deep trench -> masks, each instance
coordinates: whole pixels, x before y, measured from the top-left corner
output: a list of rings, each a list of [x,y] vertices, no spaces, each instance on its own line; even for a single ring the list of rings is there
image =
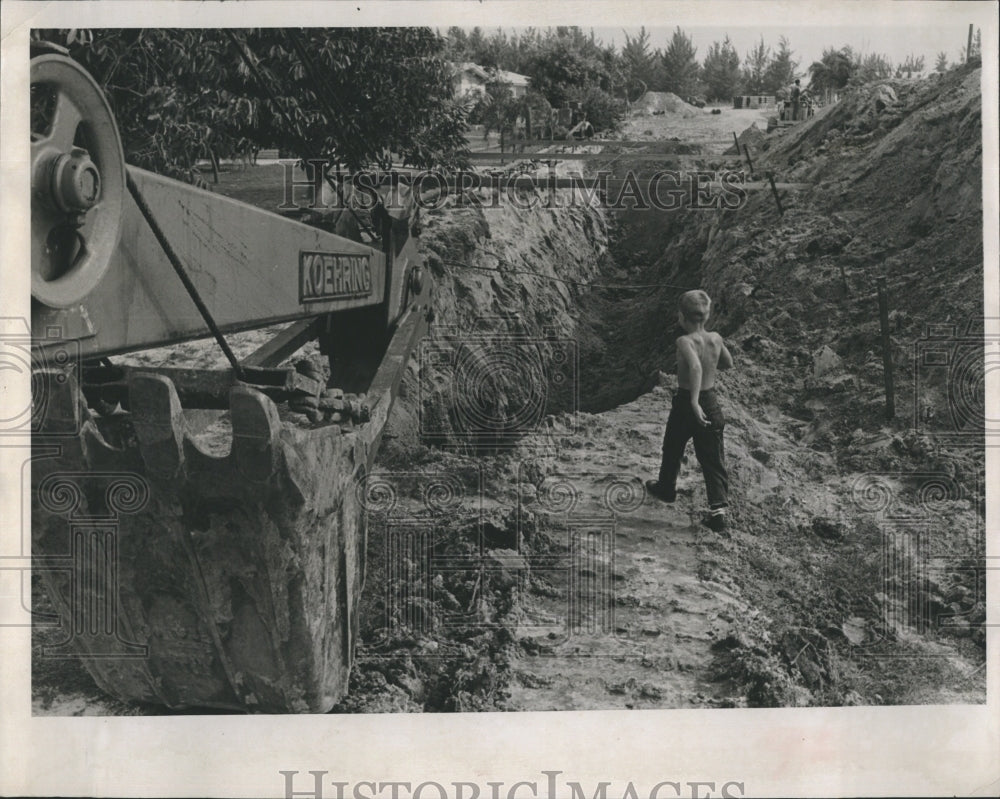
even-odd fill
[[[503,708],[503,689],[519,647],[512,634],[517,607],[512,581],[504,575],[450,573],[436,589],[441,601],[421,601],[419,587],[413,590],[418,631],[411,628],[411,619],[391,618],[383,571],[387,562],[386,530],[377,523],[368,528],[368,583],[362,601],[359,655],[348,694],[333,712],[365,712],[406,709],[430,712]],[[699,217],[684,211],[629,210],[607,211],[608,243],[595,284],[613,284],[615,288],[589,288],[576,296],[574,339],[579,353],[578,411],[595,415],[630,402],[657,386],[661,373],[674,371],[674,341],[681,332],[676,317],[677,298],[687,289],[701,287],[701,262],[705,244]],[[501,495],[505,489],[504,454],[517,444],[516,436],[503,447],[486,435],[463,447],[445,438],[427,448],[396,445],[393,437],[378,461],[387,470],[440,468],[437,459],[453,457],[450,452],[483,463],[487,472],[498,470],[496,481],[486,489]],[[526,540],[516,540],[524,531],[510,514],[491,514],[485,528],[488,546],[557,558],[568,557],[539,519]],[[474,522],[439,519],[442,531],[436,544],[452,552],[474,548],[479,533]],[[442,623],[442,619],[467,604],[476,592],[486,597],[487,619],[472,620],[468,626]],[[552,416],[573,410],[562,395],[555,393],[545,411]],[[395,430],[415,422],[409,415],[396,421]],[[451,460],[448,469],[461,469]]]
[[[656,386],[659,372],[670,373],[675,367],[674,340],[683,333],[676,319],[677,299],[687,288],[701,288],[700,268],[701,250],[685,245],[684,212],[664,212],[652,210],[625,210],[612,213],[609,220],[609,247],[610,275],[617,283],[636,284],[637,288],[597,289],[582,297],[580,302],[581,318],[586,320],[578,340],[580,348],[580,411],[600,413],[632,401]],[[683,260],[669,266],[659,263],[651,254],[665,250],[671,244],[681,244],[687,251]]]
[[[574,296],[574,338],[579,349],[579,410],[596,415],[633,401],[674,371],[674,339],[680,334],[676,319],[677,300],[686,289],[703,288],[713,297],[711,328],[730,340],[748,365],[743,379],[728,388],[739,424],[733,424],[733,443],[744,448],[739,455],[749,484],[778,449],[785,472],[771,464],[779,496],[747,504],[740,520],[747,538],[741,542],[741,583],[754,602],[778,615],[777,632],[795,629],[794,623],[819,626],[818,618],[831,621],[817,640],[838,658],[851,650],[844,648],[843,624],[883,613],[876,590],[878,579],[865,571],[886,545],[880,528],[851,502],[850,479],[846,490],[837,481],[871,471],[904,467],[927,470],[928,453],[934,451],[935,469],[974,477],[982,453],[938,452],[900,424],[886,436],[877,385],[882,373],[866,351],[872,349],[872,307],[867,293],[874,265],[886,252],[911,255],[912,233],[904,231],[894,243],[885,228],[896,221],[866,210],[872,228],[851,224],[849,213],[790,201],[792,222],[782,221],[768,194],[749,198],[748,208],[735,211],[607,211],[608,249],[594,283],[626,284],[626,289],[593,287]],[[803,646],[792,634],[781,640],[792,648],[792,658],[761,643],[754,630],[732,645],[738,656],[729,670],[755,685],[777,686],[776,677],[815,688],[794,656]],[[962,293],[903,296],[894,334],[902,341],[917,336],[912,320],[919,309],[946,318],[962,306]],[[856,390],[838,393],[811,384],[814,354],[820,345],[832,347],[844,360]],[[885,695],[908,696],[891,676],[863,669],[852,677],[864,701],[882,702],[882,697],[866,681],[877,680]],[[968,580],[956,588],[944,580],[926,591],[930,602],[943,602],[942,597],[975,595],[980,588]],[[762,697],[747,689],[754,704],[788,704],[791,700],[768,689]],[[857,703],[848,680],[832,680],[847,686],[833,703]],[[423,710],[455,710],[454,697],[425,704]],[[815,494],[830,506],[790,510]],[[773,418],[763,439],[755,423],[762,412]],[[501,673],[504,646],[495,640],[480,651],[500,655]],[[904,375],[898,386],[902,395],[910,397],[916,388]],[[972,663],[981,644],[961,641]],[[555,403],[547,410],[553,415],[570,408]],[[956,528],[970,522],[966,516],[954,515]],[[839,548],[819,570],[813,564]],[[813,701],[827,701],[821,685]],[[947,228],[934,229],[947,242]],[[973,251],[968,263],[981,262]]]

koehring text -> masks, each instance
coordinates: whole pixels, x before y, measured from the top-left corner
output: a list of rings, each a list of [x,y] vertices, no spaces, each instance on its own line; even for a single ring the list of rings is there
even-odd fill
[[[372,287],[372,279],[370,258],[366,255],[343,254],[309,251],[301,251],[299,256],[300,302],[305,303],[348,297],[363,296],[371,293]]]

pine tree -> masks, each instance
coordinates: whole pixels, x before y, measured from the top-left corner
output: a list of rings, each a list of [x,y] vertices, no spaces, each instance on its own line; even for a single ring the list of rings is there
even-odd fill
[[[764,92],[768,94],[775,94],[793,82],[795,78],[795,72],[799,62],[792,59],[793,52],[786,37],[782,36],[779,41],[778,48],[765,70],[763,84]]]
[[[682,97],[690,96],[696,91],[699,70],[699,66],[696,58],[696,50],[689,36],[677,27],[666,50],[663,54],[662,59],[664,72],[664,86],[666,91],[672,92]]]
[[[875,53],[869,53],[863,56],[854,55],[851,60],[852,65],[849,81],[851,85],[857,85],[885,79],[891,76],[902,78],[905,70],[903,63],[899,65],[894,69],[892,64],[886,55]]]
[[[450,26],[447,32],[446,39],[446,51],[450,59],[456,62],[461,62],[468,61],[467,46],[467,37],[466,33],[462,28],[455,26]]]
[[[554,34],[550,30],[527,62],[526,73],[530,78],[531,88],[543,94],[554,107],[560,107],[568,100],[574,99],[569,95],[591,88],[609,92],[614,77],[608,73],[605,53],[577,28],[559,27]]]
[[[946,52],[942,51],[937,54],[937,57],[935,67],[935,71],[939,73],[943,73],[947,71],[948,67],[948,61]]]
[[[738,93],[741,76],[740,71],[740,59],[727,34],[722,43],[714,42],[710,48],[704,62],[702,70],[702,79],[706,87],[707,100],[728,100]]]
[[[466,37],[465,42],[465,51],[470,62],[477,63],[481,59],[486,48],[486,38],[481,28],[477,26],[470,31]]]
[[[925,60],[923,55],[919,56],[914,56],[913,54],[909,54],[900,66],[900,71],[906,74],[906,77],[912,77],[912,73],[918,73],[923,72],[925,65]]]
[[[824,50],[821,60],[813,63],[808,69],[811,77],[810,87],[816,91],[836,91],[845,87],[856,69],[852,51],[847,46],[839,50],[828,48]]]
[[[625,45],[622,50],[621,56],[622,68],[627,90],[635,93],[643,84],[649,89],[656,80],[656,58],[649,45],[649,37],[643,25],[638,36],[634,38],[625,33]]]
[[[764,77],[770,58],[770,49],[764,43],[763,36],[760,41],[746,56],[744,60],[743,77],[744,91],[749,94],[755,95],[764,94]]]

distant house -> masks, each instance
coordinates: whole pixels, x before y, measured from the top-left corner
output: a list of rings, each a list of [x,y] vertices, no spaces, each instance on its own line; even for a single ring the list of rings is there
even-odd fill
[[[453,83],[457,97],[469,94],[484,94],[486,90],[485,85],[489,79],[489,74],[485,69],[472,62],[464,62],[460,63],[453,63],[454,73]]]
[[[468,94],[483,94],[486,90],[486,84],[491,80],[498,79],[510,85],[512,94],[516,98],[523,97],[527,92],[530,78],[520,74],[504,70],[497,70],[495,75],[486,69],[472,62],[453,63],[455,75],[453,79],[456,95],[460,96]]]
[[[498,70],[498,77],[504,82],[510,84],[513,96],[517,98],[524,96],[527,92],[529,87],[529,80],[528,76],[504,70]]]

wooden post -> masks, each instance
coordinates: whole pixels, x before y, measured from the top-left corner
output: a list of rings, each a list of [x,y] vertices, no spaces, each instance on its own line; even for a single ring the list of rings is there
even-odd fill
[[[768,172],[767,176],[771,187],[772,191],[780,216],[783,216],[784,210],[774,180],[773,172]]]
[[[973,25],[971,22],[969,26],[967,45],[966,54],[966,63],[969,63],[971,56],[972,51],[973,35]]]
[[[209,154],[213,175],[213,183],[218,184],[219,182],[219,178],[220,166],[219,161],[213,149],[209,148]]]
[[[743,149],[748,165],[750,171],[751,179],[754,175],[754,171],[750,155],[748,148],[746,144],[744,144]]]
[[[842,280],[842,284],[845,297],[850,297],[850,291],[845,269],[843,263],[840,263],[839,266],[840,275]]]
[[[736,148],[736,153],[739,157],[741,150],[737,135],[735,131],[733,131],[733,135],[734,141]]]
[[[893,366],[889,328],[886,277],[878,277],[877,282],[883,360],[884,376],[886,396],[886,419],[890,421],[894,418],[895,413],[894,402],[894,391]]]

